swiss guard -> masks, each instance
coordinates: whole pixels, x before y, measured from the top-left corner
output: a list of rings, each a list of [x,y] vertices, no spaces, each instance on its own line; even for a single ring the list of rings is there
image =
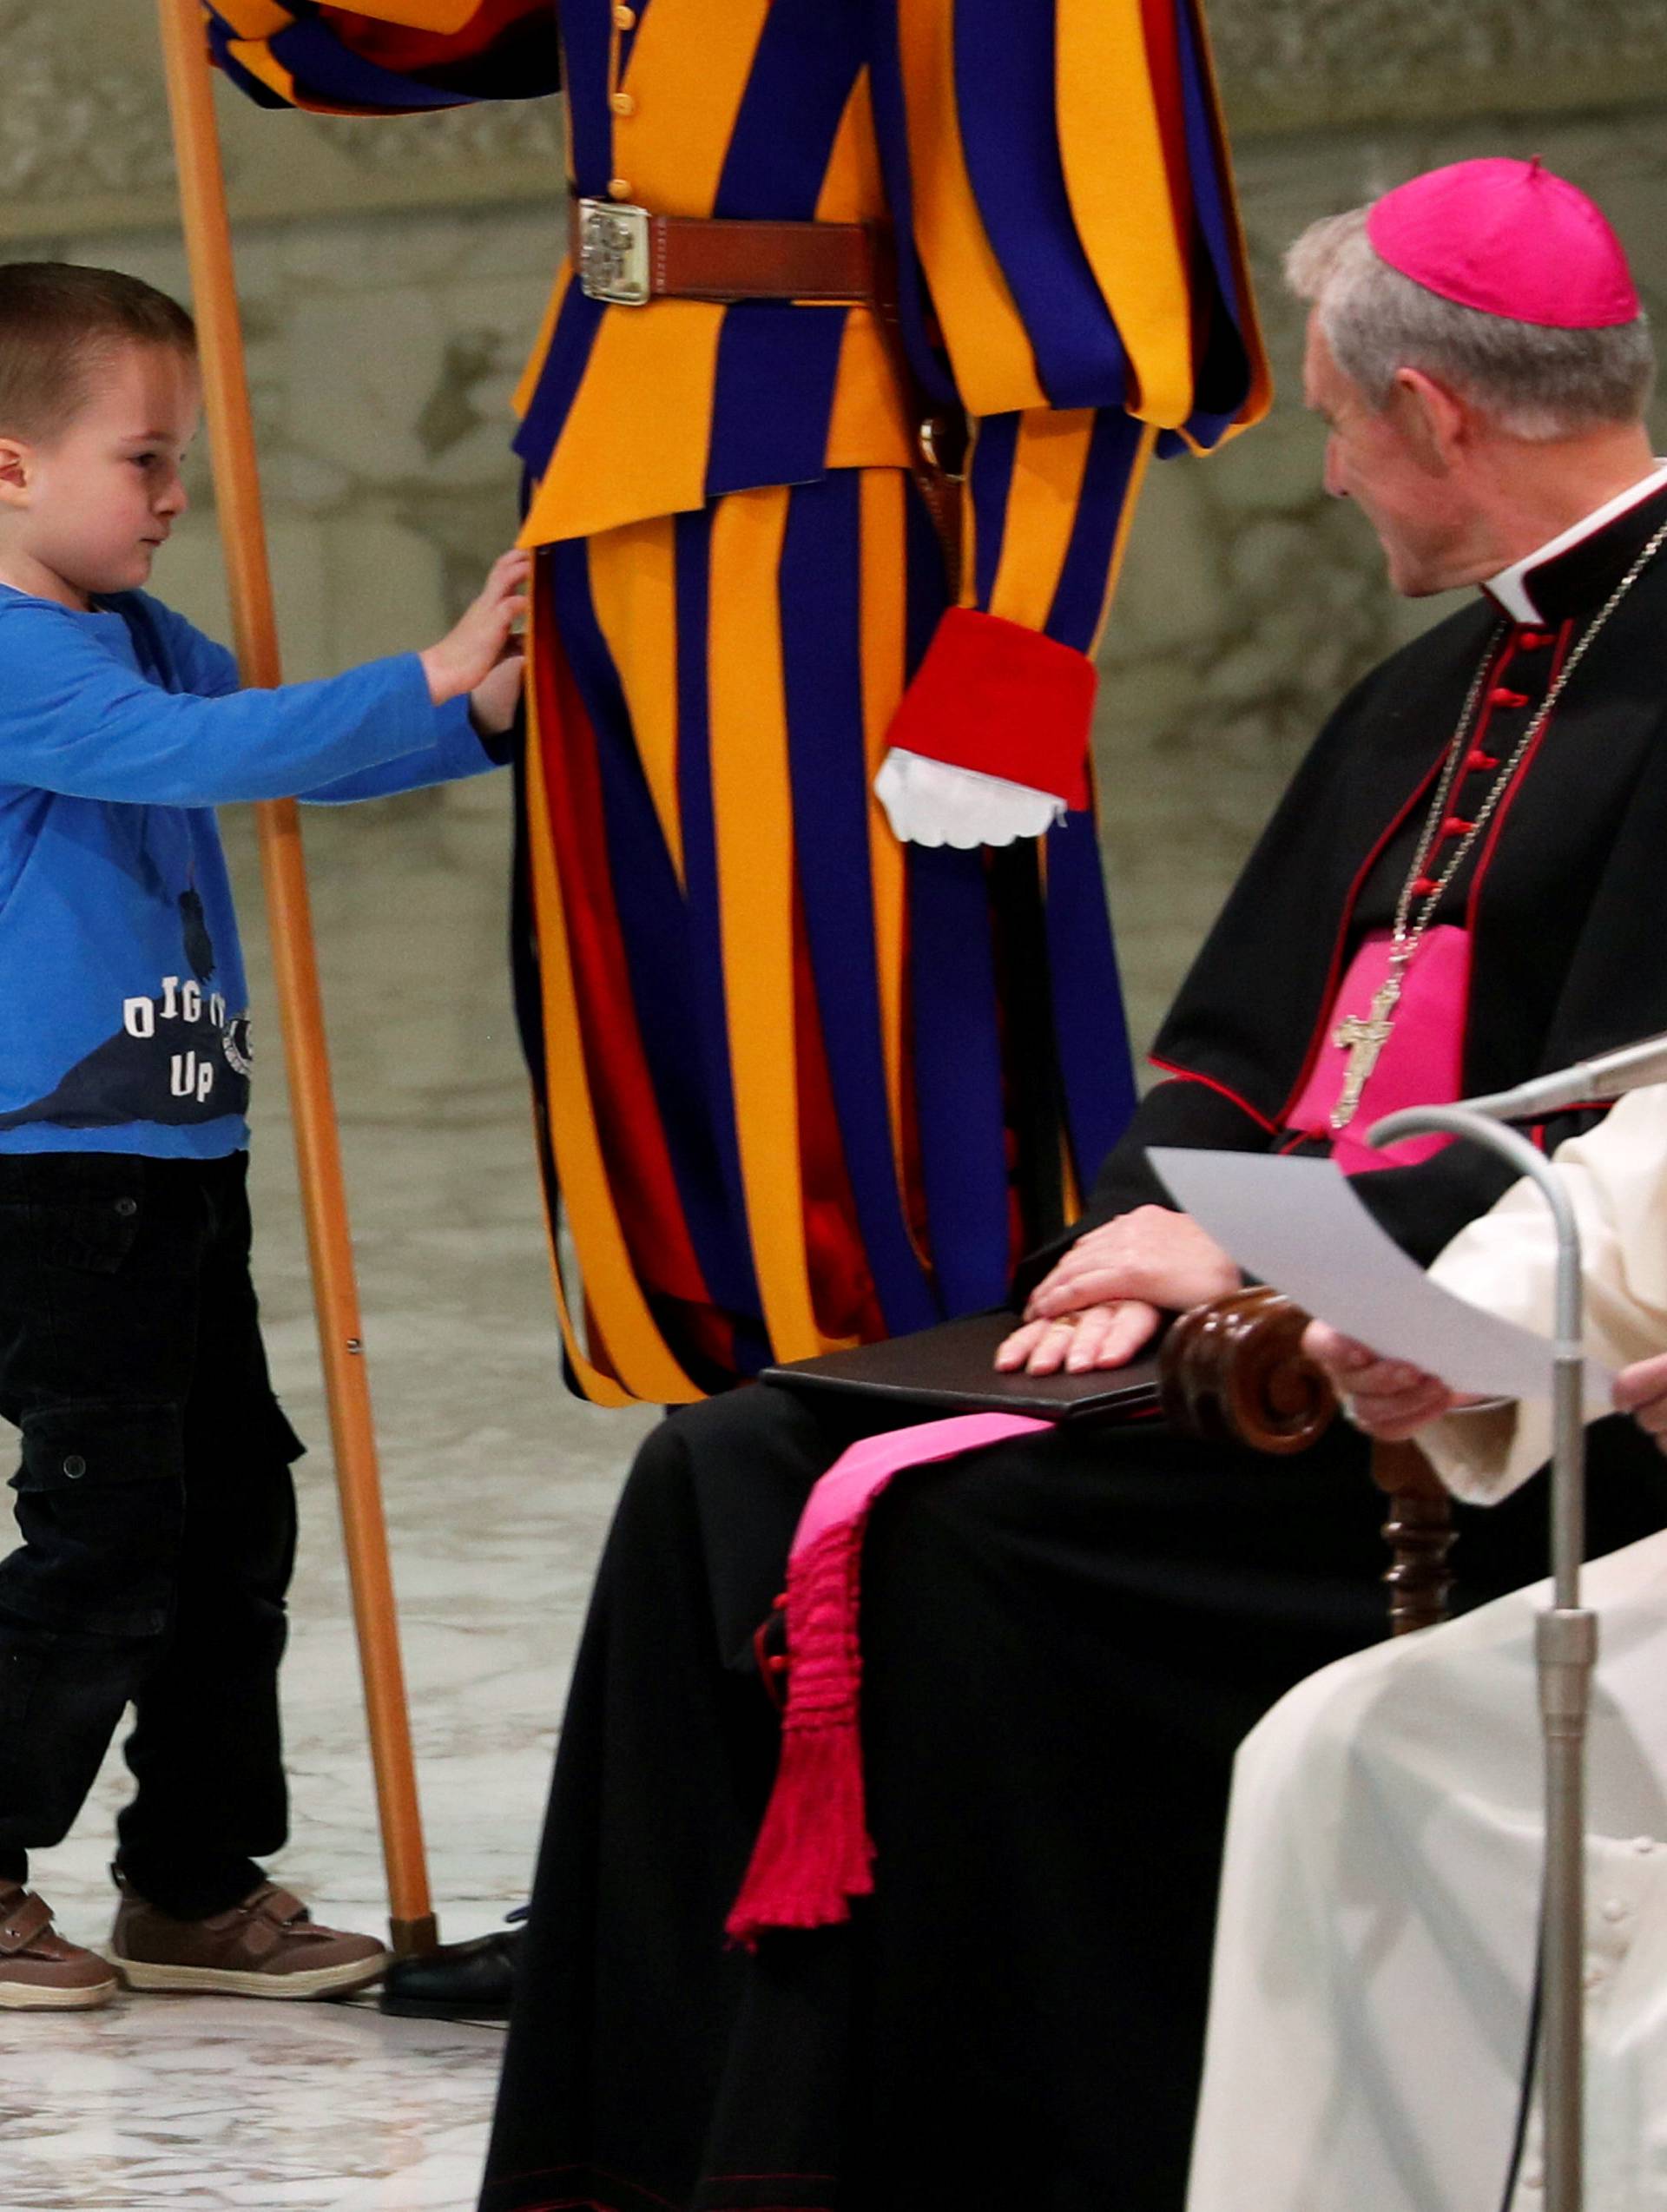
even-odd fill
[[[562,1304],[570,1372],[596,1402],[687,1402],[761,1367],[999,1304],[1014,1261],[1068,1220],[1133,1106],[1132,1082],[1100,868],[1088,753],[1095,649],[1149,458],[1207,450],[1263,412],[1268,392],[1197,0],[385,0],[353,10],[289,0],[215,0],[206,10],[216,60],[258,102],[353,115],[565,93],[570,247],[517,399],[529,499],[522,543],[537,549],[515,925],[517,992],[552,1222],[570,1227],[583,1295]]]

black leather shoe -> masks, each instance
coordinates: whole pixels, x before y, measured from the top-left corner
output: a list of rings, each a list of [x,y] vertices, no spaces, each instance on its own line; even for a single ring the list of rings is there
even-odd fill
[[[454,2018],[507,2018],[511,2009],[517,1955],[523,1940],[519,1929],[496,1932],[469,1941],[442,1945],[425,1954],[394,1959],[383,1978],[379,2002],[382,2012],[402,2017]]]

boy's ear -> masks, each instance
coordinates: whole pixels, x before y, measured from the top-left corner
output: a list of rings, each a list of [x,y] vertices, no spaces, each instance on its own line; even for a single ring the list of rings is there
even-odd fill
[[[18,507],[27,504],[32,474],[33,449],[28,441],[0,433],[0,506]]]

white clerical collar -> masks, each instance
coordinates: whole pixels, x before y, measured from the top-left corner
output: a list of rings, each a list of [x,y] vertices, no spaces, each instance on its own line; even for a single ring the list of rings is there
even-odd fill
[[[1667,460],[1658,460],[1651,472],[1529,555],[1485,581],[1482,587],[1518,624],[1536,625],[1543,620],[1530,588],[1530,575],[1541,565],[1567,551],[1667,486]]]

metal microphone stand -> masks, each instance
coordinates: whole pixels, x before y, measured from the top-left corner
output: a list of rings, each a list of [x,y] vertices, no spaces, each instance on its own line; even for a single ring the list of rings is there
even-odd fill
[[[1495,1151],[1538,1186],[1552,1209],[1557,1233],[1551,1527],[1553,1592],[1551,1607],[1538,1617],[1536,1643],[1545,1761],[1546,1835],[1542,1955],[1544,1998],[1540,2055],[1545,2131],[1546,2212],[1581,2212],[1583,2195],[1585,1866],[1585,1744],[1591,1678],[1598,1648],[1598,1618],[1579,1603],[1585,1525],[1584,1350],[1581,1264],[1578,1227],[1566,1191],[1548,1161],[1522,1136],[1472,1107],[1458,1106],[1410,1109],[1378,1121],[1367,1137],[1377,1148],[1414,1134],[1438,1132],[1471,1140]]]

